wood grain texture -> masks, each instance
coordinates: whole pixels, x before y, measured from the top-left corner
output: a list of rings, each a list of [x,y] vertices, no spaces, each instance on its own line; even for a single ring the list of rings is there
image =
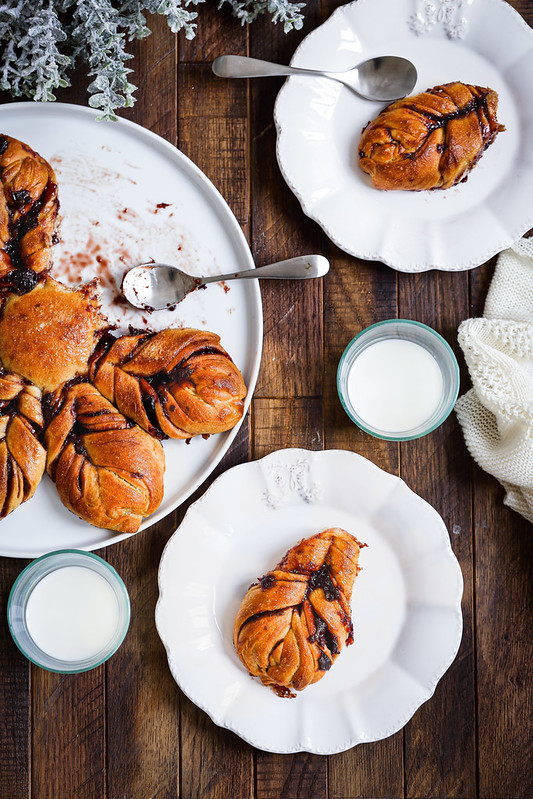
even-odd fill
[[[499,799],[505,797],[524,799],[533,795],[533,764],[531,756],[533,737],[533,699],[531,689],[531,622],[533,610],[533,539],[531,525],[514,512],[502,506],[503,490],[495,480],[476,469],[475,486],[476,582],[479,587],[486,585],[485,590],[478,590],[476,594],[478,735],[479,755],[479,796],[485,799]]]
[[[4,794],[12,799],[26,799],[29,791],[30,738],[31,707],[30,692],[30,666],[16,646],[10,634],[7,621],[7,603],[10,589],[21,569],[28,562],[10,558],[2,558],[0,562],[0,715],[2,722],[0,726],[0,785]]]
[[[532,526],[518,514],[503,505],[504,491],[498,481],[473,464],[473,524],[475,547],[475,603],[476,661],[475,666],[477,710],[477,765],[479,777],[479,797],[486,799],[506,798],[521,799],[533,795],[533,696],[531,691],[533,550]],[[481,315],[496,262],[494,257],[486,266],[473,272],[470,279],[470,307],[472,316]],[[533,24],[533,3],[516,1],[512,4],[522,13],[529,24]]]
[[[97,796],[106,799],[106,772],[107,768],[106,745],[105,667],[101,666],[93,670],[80,674],[53,674],[37,667],[32,667],[32,688],[31,799],[55,799],[59,796],[69,799],[93,799]]]
[[[124,111],[121,115],[148,128],[175,145],[177,138],[177,95],[178,87],[177,76],[178,38],[171,33],[164,18],[157,15],[150,18],[152,34],[145,39],[130,44],[129,49],[133,56],[128,65],[133,71],[132,81],[137,87],[135,94],[135,103],[132,108]]]
[[[465,586],[463,598],[463,638],[459,656],[439,684],[432,700],[421,707],[405,730],[406,797],[461,797],[475,799],[476,794],[474,650],[473,645],[473,551],[471,505],[471,469],[469,461],[465,456],[463,438],[453,413],[444,424],[430,435],[401,445],[401,476],[411,488],[431,503],[444,518],[462,569]],[[457,351],[456,332],[460,321],[468,316],[468,273],[427,273],[404,276],[399,288],[399,316],[424,322],[440,332]],[[422,740],[439,740],[439,757],[428,758],[420,744]]]
[[[121,542],[106,553],[107,559],[123,578],[130,596],[131,608],[131,623],[126,639],[118,651],[106,665],[106,711],[107,735],[106,758],[113,767],[108,769],[107,782],[109,798],[122,796],[131,798],[154,797],[169,799],[177,795],[180,762],[179,751],[180,729],[179,710],[180,694],[169,670],[165,651],[154,624],[155,608],[158,597],[157,572],[163,548],[177,524],[177,514],[173,513],[144,533]]]
[[[251,82],[250,127],[251,142],[252,246],[254,258],[259,265],[302,254],[323,252],[324,238],[317,225],[305,217],[297,200],[287,189],[281,177],[275,154],[276,138],[273,117],[274,102],[281,84],[280,79],[267,78]],[[306,281],[263,281],[262,286],[264,317],[264,355],[256,393],[260,397],[290,397],[319,396],[322,390],[322,327],[321,323],[322,289],[319,280]],[[302,38],[302,31],[284,35],[281,26],[272,26],[267,19],[259,19],[251,29],[250,55],[288,64],[289,54]],[[310,8],[309,26],[316,18],[316,4]]]

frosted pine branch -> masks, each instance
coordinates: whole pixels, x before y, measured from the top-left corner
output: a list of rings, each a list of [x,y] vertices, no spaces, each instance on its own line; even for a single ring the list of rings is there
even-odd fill
[[[55,100],[54,90],[60,87],[65,87],[69,85],[65,70],[71,65],[71,58],[60,52],[58,46],[65,42],[67,35],[61,26],[56,12],[50,2],[47,8],[42,8],[29,18],[27,32],[25,36],[20,40],[19,48],[22,53],[27,53],[26,65],[19,68],[24,82],[25,93],[38,101],[46,101]]]
[[[300,29],[303,24],[303,17],[301,10],[305,7],[305,3],[295,2],[290,2],[290,0],[220,0],[219,4],[219,8],[227,3],[231,6],[234,16],[240,20],[242,24],[252,23],[259,15],[267,13],[271,15],[273,23],[282,22],[284,26],[284,31],[287,32],[293,29]]]
[[[196,5],[206,0],[190,0],[184,3],[180,0],[144,0],[144,6],[150,13],[165,15],[170,28],[173,33],[177,33],[183,29],[185,33],[186,38],[191,39],[195,37],[196,25],[195,21],[198,16],[197,12],[188,11],[186,6],[193,4]]]
[[[146,15],[157,14],[164,16],[172,33],[182,32],[189,39],[195,36],[199,19],[198,7],[206,0],[4,0],[0,0],[0,89],[8,91],[15,97],[23,96],[42,101],[53,101],[57,89],[68,85],[68,72],[83,61],[92,80],[89,86],[89,105],[102,111],[98,119],[116,119],[116,111],[134,104],[135,86],[128,80],[132,70],[125,65],[131,56],[126,49],[127,42],[149,36],[150,30]],[[287,0],[219,0],[219,7],[229,6],[232,14],[243,24],[249,24],[260,15],[269,14],[273,22],[282,24],[285,32],[302,27],[304,3]]]
[[[132,70],[125,67],[125,61],[133,57],[125,51],[125,34],[120,32],[118,28],[119,14],[109,0],[77,0],[71,35],[77,46],[79,52],[85,49],[85,55],[89,68],[89,76],[95,78],[88,88],[90,96],[88,105],[102,110],[101,119],[115,119],[115,110],[124,107],[131,107],[134,102],[133,94],[136,87],[128,81],[127,76]]]

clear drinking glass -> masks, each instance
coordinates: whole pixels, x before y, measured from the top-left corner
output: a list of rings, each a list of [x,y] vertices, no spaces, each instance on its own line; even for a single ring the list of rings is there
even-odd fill
[[[128,630],[130,619],[130,602],[127,590],[121,578],[113,567],[97,555],[80,550],[61,550],[49,553],[31,562],[19,575],[14,583],[9,596],[7,610],[9,628],[15,643],[28,660],[47,670],[62,673],[77,673],[89,670],[106,661],[120,646]],[[92,656],[79,660],[66,660],[53,657],[38,646],[29,632],[26,616],[27,603],[33,590],[43,578],[55,571],[68,566],[79,566],[89,569],[103,577],[112,590],[117,600],[118,614],[116,628],[105,646]]]
[[[376,437],[393,441],[404,441],[419,438],[434,430],[444,422],[454,407],[459,392],[459,367],[455,356],[451,348],[444,338],[429,326],[412,320],[398,319],[389,319],[375,324],[363,330],[349,343],[340,359],[337,372],[337,389],[342,406],[352,421],[366,432]],[[360,416],[351,401],[348,390],[348,379],[350,371],[357,357],[368,347],[378,342],[391,339],[398,339],[412,342],[421,346],[434,358],[439,367],[442,378],[442,394],[438,405],[429,417],[417,426],[400,432],[381,429],[372,426]],[[392,396],[389,401],[395,402]]]

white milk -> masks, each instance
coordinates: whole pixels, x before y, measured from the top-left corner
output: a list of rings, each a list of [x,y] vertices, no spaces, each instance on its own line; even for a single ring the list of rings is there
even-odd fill
[[[66,661],[76,661],[91,658],[107,646],[115,634],[119,621],[119,605],[114,591],[104,577],[88,568],[81,566],[65,566],[44,576],[37,584],[28,597],[26,608],[26,622],[29,634],[40,648],[50,656]]]
[[[347,386],[348,395],[354,409],[364,423],[369,427],[394,434],[412,430],[428,420],[440,404],[443,392],[443,377],[437,361],[424,347],[411,341],[390,338],[371,344],[356,357],[348,375]]]

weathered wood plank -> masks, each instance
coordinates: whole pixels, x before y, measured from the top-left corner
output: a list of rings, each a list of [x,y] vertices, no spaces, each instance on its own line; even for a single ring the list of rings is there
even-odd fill
[[[131,109],[124,109],[119,115],[138,123],[162,136],[171,143],[176,144],[177,134],[177,75],[178,37],[171,32],[165,18],[159,15],[148,15],[148,24],[152,31],[150,36],[142,40],[131,43],[128,49],[134,56],[127,66],[133,70],[130,80],[138,87],[135,96],[135,103]]]
[[[264,315],[264,345],[263,364],[256,391],[256,396],[267,397],[317,396],[321,394],[322,374],[322,295],[320,281],[263,281],[262,288]],[[272,116],[274,102],[280,83],[265,79],[251,84],[252,178],[253,220],[252,247],[254,256],[258,265],[312,252],[323,252],[323,237],[317,225],[305,217],[297,201],[281,178],[275,155],[275,130]],[[263,40],[256,36],[252,39],[254,56],[257,42],[264,46]],[[271,58],[277,58],[276,49]],[[266,36],[272,33],[267,29]]]
[[[130,628],[123,644],[107,664],[107,735],[108,791],[109,797],[127,796],[136,799],[152,796],[171,799],[177,795],[179,756],[179,690],[169,670],[165,651],[156,631],[154,620],[155,608],[158,597],[157,574],[163,547],[177,524],[175,512],[149,529],[109,549],[106,554],[108,560],[122,576],[130,594],[131,610]]]
[[[7,602],[11,587],[19,573],[27,564],[27,560],[5,558],[0,561],[0,614],[2,621],[0,625],[0,717],[4,721],[0,726],[0,785],[4,794],[12,799],[27,799],[29,788],[30,692],[30,674],[29,663],[18,650],[9,632],[7,621]]]
[[[252,142],[252,160],[251,167],[253,210],[252,250],[258,265],[302,254],[323,251],[324,238],[318,226],[304,215],[300,205],[283,180],[276,159],[276,137],[273,115],[275,99],[283,81],[279,79],[266,78],[250,82],[250,119]],[[322,370],[322,298],[320,282],[279,282],[263,281],[262,286],[264,317],[264,349],[263,364],[255,396],[269,397],[317,396],[321,394]],[[250,28],[250,56],[288,64],[294,50],[305,34],[315,26],[318,20],[318,3],[307,5],[305,29],[284,34],[281,25],[273,26],[268,16],[256,20]]]
[[[383,265],[355,260],[330,245],[332,268],[324,281],[324,322],[325,338],[324,361],[324,420],[326,448],[348,449],[357,452],[391,473],[398,472],[398,446],[369,436],[354,425],[344,411],[337,394],[336,375],[338,363],[344,349],[355,335],[371,324],[397,315],[397,278],[395,273]],[[366,799],[385,796],[398,799],[403,796],[403,739],[401,733],[383,741],[359,746],[329,758],[329,799]]]
[[[233,733],[214,725],[207,715],[182,695],[181,704],[181,753],[182,765],[179,799],[254,799],[254,785],[252,755],[253,749]]]
[[[318,450],[323,449],[323,436],[320,398],[280,398],[270,399],[256,398],[254,405],[253,438],[253,453],[255,458],[260,458],[274,450],[290,447],[300,447],[305,449]]]
[[[531,588],[533,577],[533,538],[530,524],[519,515],[502,505],[504,491],[496,481],[476,467],[475,492],[476,571],[477,597],[477,686],[479,738],[479,796],[485,799],[525,799],[533,795],[533,762],[531,756],[533,741],[533,708],[530,677],[533,654],[531,623],[533,607]]]
[[[477,699],[479,796],[485,799],[524,799],[533,794],[533,765],[531,754],[533,744],[532,697],[530,676],[533,651],[531,632],[531,592],[533,559],[531,525],[518,514],[503,505],[504,491],[497,480],[473,464],[474,486],[474,525],[476,564]],[[470,316],[481,316],[496,261],[495,257],[488,266],[473,271],[471,279]],[[533,23],[533,2],[512,2],[529,23]]]
[[[92,799],[96,796],[106,799],[105,712],[105,667],[101,666],[83,674],[66,675],[53,674],[37,667],[32,667],[32,728],[31,799],[56,799],[60,796],[65,799]]]
[[[207,64],[183,64],[179,69],[179,148],[206,173],[227,201],[246,235],[248,235],[249,216],[248,147],[247,137],[248,133],[246,86],[244,82],[230,82],[217,79]]]
[[[434,696],[417,712],[405,731],[405,758],[407,797],[476,797],[476,782],[473,614],[473,566],[471,500],[471,467],[465,455],[461,432],[453,413],[442,426],[425,437],[401,445],[401,476],[411,488],[433,505],[442,516],[451,534],[452,544],[461,566],[465,583],[463,602],[464,628],[461,649],[458,657],[437,688]],[[400,281],[399,316],[427,323],[444,336],[457,353],[456,331],[460,321],[468,315],[468,273],[430,272],[404,276]],[[428,757],[421,741],[439,741],[439,757]]]
[[[200,62],[205,64],[220,55],[231,54],[245,55],[248,45],[248,31],[247,26],[243,26],[233,17],[228,6],[224,6],[218,10],[215,4],[206,3],[198,6],[197,31],[196,36],[188,41],[182,34],[180,38],[180,62],[185,63]]]

